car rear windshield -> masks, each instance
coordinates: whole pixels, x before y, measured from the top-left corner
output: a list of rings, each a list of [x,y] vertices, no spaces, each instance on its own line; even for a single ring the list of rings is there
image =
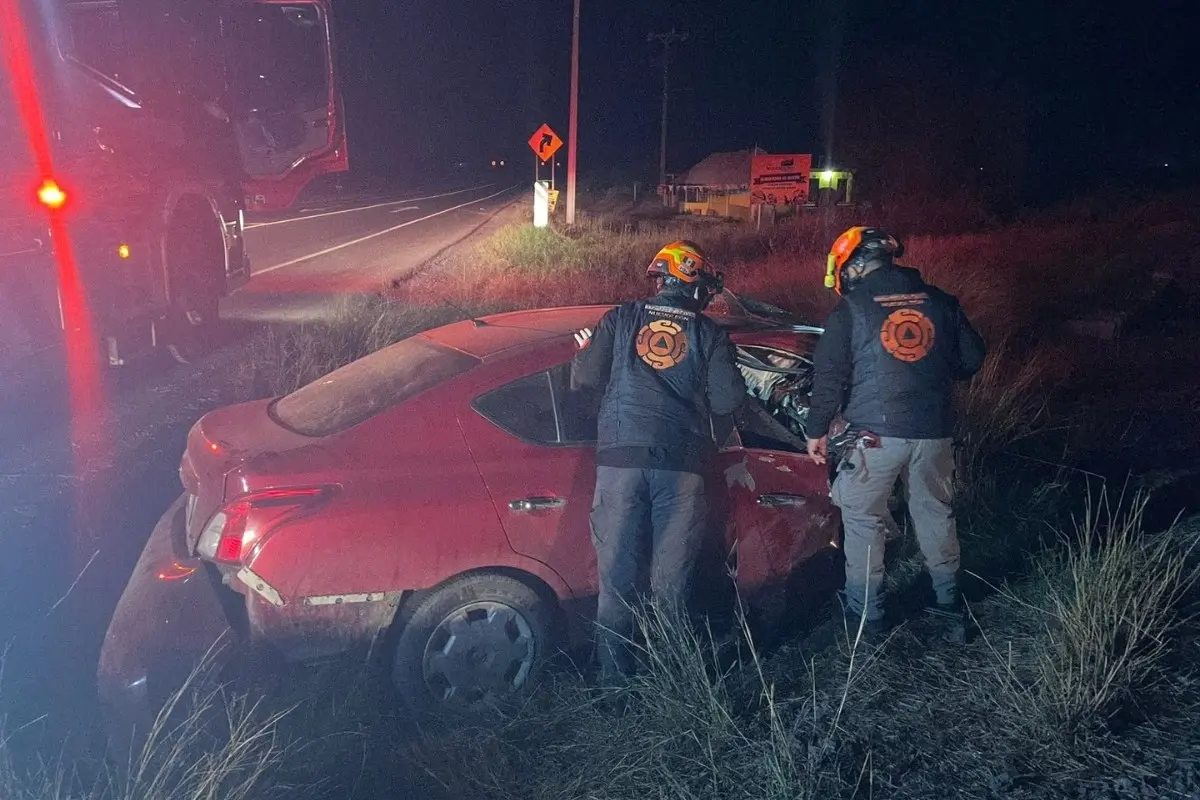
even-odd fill
[[[347,429],[445,380],[462,373],[479,363],[476,358],[419,337],[412,337],[382,349],[336,370],[281,398],[271,405],[271,414],[278,423],[299,434],[314,437],[327,436]]]

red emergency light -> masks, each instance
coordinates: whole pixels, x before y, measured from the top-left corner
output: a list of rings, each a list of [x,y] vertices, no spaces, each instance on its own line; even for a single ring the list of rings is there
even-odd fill
[[[67,196],[64,190],[53,180],[47,179],[42,183],[37,192],[38,199],[43,205],[52,210],[59,210],[64,206],[67,200]]]

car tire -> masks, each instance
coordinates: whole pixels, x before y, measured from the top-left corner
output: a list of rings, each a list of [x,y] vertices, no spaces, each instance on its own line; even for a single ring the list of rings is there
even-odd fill
[[[392,655],[391,680],[403,703],[415,712],[443,708],[467,709],[518,695],[532,687],[553,645],[555,613],[551,603],[530,586],[511,576],[491,573],[477,573],[454,578],[411,603],[407,614],[402,608],[399,632]]]

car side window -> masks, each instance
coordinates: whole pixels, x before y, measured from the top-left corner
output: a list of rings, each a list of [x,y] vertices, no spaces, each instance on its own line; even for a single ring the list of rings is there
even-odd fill
[[[560,444],[591,444],[597,440],[597,431],[599,407],[603,394],[603,390],[588,388],[571,389],[571,362],[552,368],[549,373],[559,415],[561,432]]]
[[[520,439],[540,444],[556,444],[559,440],[559,428],[549,374],[543,371],[508,383],[477,398],[474,403],[475,408],[487,419]]]

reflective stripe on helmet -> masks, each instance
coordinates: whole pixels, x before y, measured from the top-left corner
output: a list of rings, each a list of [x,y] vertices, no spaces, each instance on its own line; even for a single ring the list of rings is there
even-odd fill
[[[826,265],[825,286],[841,294],[843,289],[844,272],[848,263],[860,249],[882,251],[889,254],[902,255],[902,247],[894,237],[878,229],[862,226],[856,226],[848,229],[836,239],[828,255]]]
[[[677,240],[663,247],[655,257],[648,270],[648,275],[668,275],[688,284],[697,282],[705,268],[705,258],[699,247],[693,243],[683,240]]]

